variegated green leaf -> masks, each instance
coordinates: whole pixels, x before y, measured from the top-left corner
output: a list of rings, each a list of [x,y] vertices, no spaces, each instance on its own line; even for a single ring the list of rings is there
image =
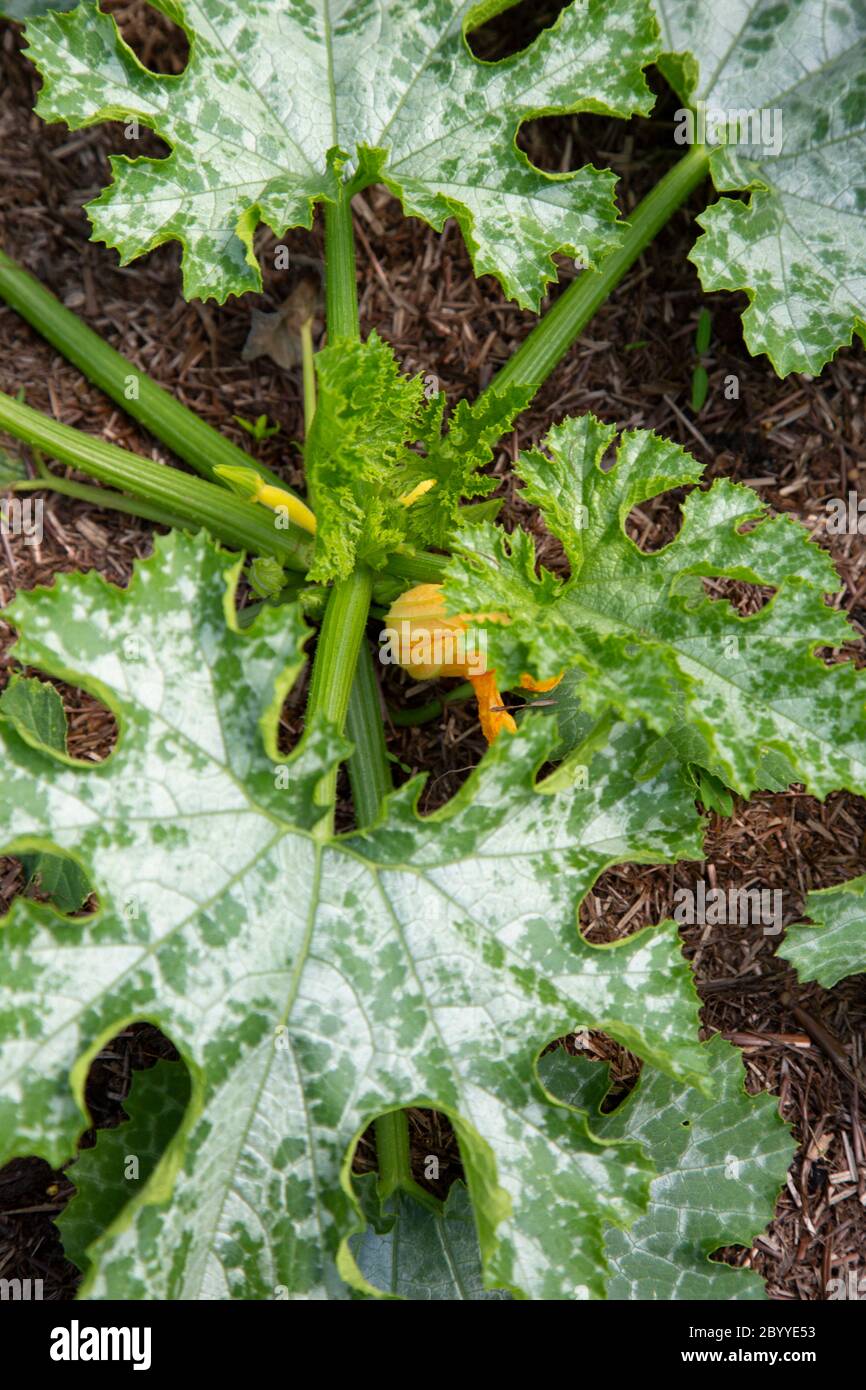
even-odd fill
[[[684,101],[748,124],[736,143],[712,144],[711,173],[718,190],[750,190],[748,201],[722,197],[698,219],[704,230],[692,253],[705,289],[745,290],[751,302],[742,319],[746,341],[752,353],[766,352],[781,376],[795,370],[817,373],[839,347],[866,335],[866,175],[862,156],[866,123],[866,13],[862,5],[814,0],[654,0],[668,51],[661,66]]]
[[[34,16],[46,13],[51,10],[62,11],[72,8],[76,0],[3,0],[0,4],[0,16],[21,21],[26,20]]]
[[[768,516],[752,490],[720,479],[707,491],[691,490],[682,508],[682,526],[674,541],[655,553],[643,553],[626,535],[623,524],[634,506],[669,489],[698,481],[703,469],[681,447],[643,430],[623,433],[612,468],[600,464],[617,431],[589,415],[567,420],[549,432],[543,451],[523,455],[518,466],[529,500],[540,507],[550,529],[562,541],[572,569],[567,582],[536,566],[535,545],[520,529],[510,536],[490,525],[463,528],[455,542],[462,553],[449,566],[446,591],[450,613],[506,613],[511,623],[486,622],[489,666],[495,668],[501,688],[515,688],[523,671],[544,680],[573,664],[585,674],[575,691],[585,710],[598,716],[611,704],[625,719],[641,719],[659,734],[674,733],[686,722],[704,749],[691,742],[687,757],[745,796],[784,768],[822,797],[835,788],[866,791],[866,675],[849,662],[826,666],[815,649],[840,646],[854,635],[844,615],[826,605],[825,595],[841,588],[831,560],[794,520]],[[758,611],[742,618],[728,599],[711,599],[703,590],[702,577],[717,576],[775,588],[775,596]]]
[[[19,595],[7,616],[22,633],[14,652],[22,662],[83,685],[111,705],[120,726],[119,744],[107,762],[87,770],[58,763],[6,730],[0,817],[4,852],[38,841],[75,854],[90,870],[101,905],[95,918],[73,922],[19,898],[1,934],[4,990],[0,1022],[0,1158],[35,1151],[58,1163],[75,1148],[87,1061],[124,1023],[143,1016],[157,1023],[178,1047],[194,1078],[193,1098],[185,1121],[138,1203],[89,1253],[98,1265],[87,1288],[102,1297],[342,1297],[345,1278],[361,1283],[347,1244],[360,1223],[344,1163],[356,1137],[378,1112],[408,1103],[441,1109],[454,1119],[476,1215],[486,1281],[531,1296],[599,1294],[602,1226],[632,1220],[646,1201],[646,1163],[633,1150],[591,1139],[583,1117],[548,1101],[534,1074],[538,1048],[579,1023],[599,1027],[684,1082],[703,1077],[704,1053],[694,1040],[696,1001],[672,922],[640,933],[611,949],[588,946],[577,933],[577,904],[610,863],[701,857],[699,825],[687,785],[673,769],[638,783],[647,738],[640,728],[616,727],[583,776],[555,793],[533,783],[556,729],[541,719],[494,746],[468,784],[441,813],[419,819],[416,783],[394,794],[382,825],[364,834],[328,840],[314,793],[323,774],[346,749],[316,724],[289,764],[277,762],[274,727],[283,696],[301,661],[303,623],[293,607],[263,608],[250,629],[239,631],[223,588],[227,561],[209,541],[174,534],[162,539],[124,592],[91,575],[59,577],[51,590]]]
[[[798,924],[787,928],[784,942],[779,946],[777,954],[790,962],[802,980],[816,980],[825,988],[831,988],[842,978],[866,971],[866,876],[860,876],[834,887],[808,893],[803,912],[813,925]]]
[[[385,1202],[362,1235],[353,1239],[352,1249],[362,1275],[370,1285],[389,1295],[415,1301],[484,1301],[508,1299],[507,1292],[484,1289],[482,1264],[472,1205],[464,1183],[454,1182],[438,1215],[400,1190]],[[354,1180],[366,1211],[377,1205],[375,1173]]]
[[[595,1112],[590,1125],[600,1137],[641,1141],[656,1170],[648,1210],[627,1230],[613,1229],[608,1234],[605,1253],[611,1269],[607,1298],[630,1300],[753,1300],[766,1298],[762,1280],[755,1273],[710,1260],[712,1253],[729,1244],[748,1245],[771,1221],[775,1203],[796,1148],[788,1127],[779,1117],[777,1099],[767,1094],[747,1095],[738,1051],[716,1034],[705,1047],[714,1088],[712,1098],[681,1088],[653,1068],[644,1068],[635,1091],[609,1115],[597,1112],[606,1089],[606,1069],[558,1050],[542,1059],[541,1074],[550,1091],[575,1105]]]
[[[459,221],[477,273],[491,272],[522,305],[536,305],[553,272],[551,253],[562,248],[591,265],[619,244],[612,175],[589,166],[571,175],[549,175],[536,170],[513,144],[520,123],[538,113],[582,110],[628,116],[652,105],[642,69],[656,55],[658,31],[649,0],[576,0],[527,49],[497,64],[476,61],[464,38],[470,23],[509,7],[513,0],[404,0],[386,4],[356,0],[155,0],[156,6],[184,26],[192,44],[189,63],[181,77],[156,76],[139,65],[109,16],[85,2],[71,16],[48,16],[27,26],[30,52],[45,80],[37,111],[76,128],[99,120],[136,117],[172,145],[167,160],[112,160],[115,182],[89,207],[96,238],[119,249],[124,262],[171,238],[183,243],[185,294],[222,299],[262,285],[251,241],[259,221],[281,234],[288,226],[310,226],[314,203],[335,197],[341,181],[352,191],[382,181],[401,199],[405,210],[440,229],[449,215]]]

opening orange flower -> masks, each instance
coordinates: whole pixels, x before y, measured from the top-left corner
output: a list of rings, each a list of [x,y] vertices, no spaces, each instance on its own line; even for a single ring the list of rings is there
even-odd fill
[[[442,676],[469,679],[475,692],[482,730],[488,743],[492,743],[501,731],[516,732],[517,726],[511,714],[501,707],[503,703],[493,671],[486,668],[486,633],[475,625],[483,621],[509,624],[508,616],[499,612],[447,615],[443,587],[439,584],[421,584],[405,592],[392,605],[386,617],[386,646],[382,648],[383,659],[393,661],[421,680]],[[541,693],[554,688],[561,678],[561,674],[540,682],[525,674],[521,675],[520,687]]]

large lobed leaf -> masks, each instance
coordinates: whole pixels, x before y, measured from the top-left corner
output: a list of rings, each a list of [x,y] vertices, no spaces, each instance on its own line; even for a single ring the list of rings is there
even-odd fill
[[[175,1041],[194,1078],[190,1112],[149,1186],[98,1250],[91,1291],[109,1297],[343,1296],[342,1275],[361,1285],[346,1242],[360,1224],[343,1162],[354,1141],[375,1113],[400,1104],[432,1105],[455,1118],[489,1283],[545,1298],[601,1294],[602,1225],[631,1220],[645,1205],[648,1168],[635,1146],[596,1141],[582,1116],[549,1102],[535,1077],[534,1060],[543,1043],[579,1024],[600,1027],[682,1081],[700,1081],[706,1065],[695,1035],[696,1001],[672,922],[611,948],[591,948],[578,936],[576,905],[608,863],[700,857],[699,823],[685,782],[672,770],[640,784],[635,777],[647,737],[621,725],[583,778],[553,795],[535,787],[532,773],[548,753],[552,723],[541,721],[496,746],[458,797],[436,817],[418,818],[415,784],[394,794],[383,826],[342,840],[325,839],[314,792],[324,772],[346,749],[325,730],[313,727],[290,765],[275,767],[275,726],[282,698],[301,661],[304,627],[294,608],[264,609],[247,632],[226,624],[225,559],[210,542],[174,535],[162,539],[124,593],[95,576],[61,576],[52,589],[19,596],[8,614],[22,634],[14,652],[21,662],[80,683],[110,703],[121,725],[118,746],[106,764],[87,770],[58,763],[8,730],[0,815],[4,852],[49,848],[71,854],[89,869],[101,906],[94,919],[74,921],[19,898],[2,933],[4,994],[0,1025],[0,1158],[35,1150],[57,1163],[69,1156],[82,1121],[82,1085],[89,1057],[129,1019],[151,1018]],[[147,1204],[171,1190],[166,1207]]]
[[[768,780],[768,757],[787,760],[790,780],[802,780],[819,796],[841,787],[866,791],[866,676],[849,662],[829,667],[815,653],[820,646],[840,646],[853,635],[843,615],[826,605],[823,597],[841,586],[829,557],[809,540],[805,529],[785,517],[769,518],[753,491],[721,479],[707,491],[691,490],[682,508],[682,526],[674,541],[655,553],[643,553],[627,536],[623,526],[631,508],[665,491],[700,479],[702,467],[680,447],[643,429],[623,433],[611,468],[600,466],[617,430],[588,415],[564,421],[547,435],[545,450],[523,455],[517,467],[529,501],[540,507],[550,529],[562,542],[572,571],[565,583],[536,564],[534,543],[523,530],[508,536],[491,525],[464,528],[445,583],[450,612],[506,613],[511,624],[487,623],[488,664],[496,669],[501,689],[516,686],[523,671],[544,679],[573,664],[585,674],[575,693],[587,711],[598,714],[610,703],[626,719],[642,719],[658,734],[672,735],[685,723],[700,742],[687,755],[745,796]],[[703,576],[717,576],[775,588],[774,597],[757,612],[742,618],[727,599],[712,600],[703,591]]]
[[[747,343],[752,353],[767,352],[780,376],[794,370],[817,373],[840,346],[866,335],[866,176],[862,157],[866,124],[866,11],[862,5],[814,0],[655,0],[667,53],[660,64],[683,100],[725,112],[765,111],[767,144],[750,142],[713,147],[710,173],[718,190],[751,190],[747,201],[723,197],[697,219],[705,230],[692,253],[705,289],[745,290],[751,302],[742,320]],[[770,119],[781,122],[781,148],[775,141]]]
[[[816,891],[807,895],[803,913],[814,925],[797,924],[787,929],[784,942],[779,946],[777,954],[789,961],[803,980],[817,980],[824,988],[832,988],[841,978],[866,971],[866,876],[860,876],[831,888]]]
[[[455,3],[451,0],[404,0],[386,4],[352,0],[156,0],[156,6],[184,26],[191,42],[190,60],[180,78],[158,76],[141,67],[108,15],[86,2],[69,16],[50,15],[27,26],[30,53],[45,80],[37,111],[74,128],[101,120],[136,117],[172,145],[167,160],[113,158],[114,183],[89,207],[96,238],[118,249],[124,262],[171,238],[181,241],[186,296],[225,298],[262,285],[251,242],[259,221],[281,234],[288,226],[310,226],[314,203],[335,197],[341,180],[356,189],[381,180],[401,199],[405,211],[440,229],[450,215],[460,224],[478,274],[491,272],[520,304],[536,306],[553,272],[551,253],[561,248],[592,265],[619,243],[612,174],[587,167],[571,175],[548,175],[535,169],[513,143],[519,125],[534,114],[582,110],[624,116],[647,111],[653,102],[641,70],[656,56],[658,31],[649,0],[584,0],[570,5],[527,49],[497,64],[481,64],[470,52],[464,34],[471,24],[509,7],[513,0]]]

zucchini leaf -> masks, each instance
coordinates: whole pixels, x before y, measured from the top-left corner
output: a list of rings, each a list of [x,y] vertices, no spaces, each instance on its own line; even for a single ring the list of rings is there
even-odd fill
[[[765,1300],[764,1282],[753,1272],[709,1260],[713,1252],[729,1244],[749,1245],[772,1219],[775,1203],[796,1149],[790,1130],[779,1116],[777,1098],[765,1093],[753,1096],[745,1091],[743,1066],[737,1050],[716,1033],[705,1046],[713,1088],[712,1098],[670,1083],[670,1079],[654,1069],[645,1067],[632,1094],[608,1115],[598,1110],[607,1088],[606,1067],[558,1051],[547,1054],[539,1067],[543,1081],[555,1095],[593,1113],[590,1125],[600,1137],[639,1140],[657,1170],[647,1211],[627,1230],[609,1229],[605,1249],[611,1272],[606,1297],[623,1300]]]
[[[187,1115],[148,1184],[89,1252],[88,1294],[108,1298],[345,1297],[350,1286],[369,1292],[347,1244],[363,1224],[346,1165],[356,1139],[376,1115],[399,1104],[440,1108],[455,1124],[478,1228],[485,1283],[527,1296],[563,1298],[604,1293],[600,1264],[604,1223],[627,1223],[645,1207],[649,1170],[636,1145],[597,1141],[581,1115],[548,1100],[534,1069],[540,1048],[578,1025],[598,1027],[680,1081],[704,1084],[705,1052],[696,1041],[697,1000],[672,921],[609,948],[586,945],[577,929],[577,905],[607,865],[623,861],[654,862],[701,857],[701,827],[687,783],[674,767],[643,783],[635,778],[649,737],[640,726],[617,725],[578,783],[546,791],[533,777],[557,735],[554,722],[539,719],[495,745],[450,805],[426,819],[417,815],[418,780],[392,794],[381,826],[342,838],[326,837],[315,789],[347,745],[316,724],[288,762],[276,750],[278,711],[301,667],[306,631],[297,607],[264,608],[243,632],[234,619],[233,592],[242,569],[204,538],[169,533],[121,591],[96,574],[59,576],[51,589],[19,594],[6,614],[19,633],[17,660],[86,687],[114,711],[121,732],[111,759],[93,768],[70,766],[1,727],[5,755],[0,810],[4,853],[37,839],[76,856],[91,872],[100,907],[88,920],[63,918],[39,902],[16,898],[1,932],[4,1008],[0,1013],[0,1159],[35,1151],[57,1165],[72,1154],[84,1114],[82,1088],[90,1058],[130,1019],[149,1018],[176,1044],[193,1080]]]
[[[316,201],[337,198],[341,182],[351,193],[371,183],[383,183],[401,200],[404,210],[441,230],[448,216],[458,220],[477,274],[492,273],[519,304],[536,308],[555,271],[550,254],[560,249],[592,266],[620,243],[612,173],[587,166],[573,174],[546,174],[534,168],[514,144],[520,123],[539,113],[586,111],[628,117],[653,105],[642,69],[656,57],[658,30],[649,0],[584,0],[570,5],[528,48],[498,63],[481,63],[470,52],[464,35],[471,26],[510,6],[513,0],[454,3],[450,0],[410,0],[388,5],[346,0],[335,6],[323,0],[155,0],[155,6],[183,26],[190,40],[190,61],[180,77],[158,76],[142,67],[108,16],[90,0],[68,15],[48,15],[27,25],[30,53],[44,80],[36,110],[46,119],[78,128],[102,120],[137,118],[172,146],[166,160],[112,158],[113,184],[89,207],[95,238],[119,250],[123,264],[169,239],[182,242],[185,295],[219,300],[262,287],[252,241],[257,224],[266,223],[279,237],[288,226],[310,226]]]
[[[360,1270],[369,1284],[389,1294],[413,1301],[483,1301],[508,1299],[506,1291],[484,1289],[481,1258],[471,1201],[464,1182],[453,1183],[438,1215],[400,1190],[381,1204],[377,1213],[373,1209],[378,1202],[376,1173],[354,1179],[363,1206],[370,1214],[370,1224],[364,1234],[353,1239],[352,1248]]]
[[[854,635],[845,617],[824,602],[842,586],[828,555],[811,542],[805,529],[789,518],[770,517],[751,489],[718,479],[707,491],[691,490],[682,507],[683,524],[674,541],[655,553],[644,553],[625,535],[624,522],[633,507],[669,489],[699,481],[702,467],[680,447],[643,429],[623,433],[612,467],[600,464],[617,431],[588,415],[567,420],[549,432],[543,451],[524,454],[517,466],[528,500],[540,507],[550,530],[561,540],[572,569],[567,581],[536,565],[535,544],[522,529],[509,536],[489,523],[461,528],[445,584],[449,613],[506,613],[511,624],[486,621],[488,667],[495,668],[500,689],[516,688],[524,671],[543,681],[573,664],[585,674],[575,691],[585,710],[596,716],[611,704],[625,720],[642,719],[656,734],[669,735],[685,722],[701,742],[690,739],[686,757],[744,796],[778,776],[783,767],[820,797],[837,788],[866,791],[866,674],[847,661],[830,667],[815,654],[817,647],[840,647]],[[703,590],[702,577],[718,576],[775,589],[774,597],[755,613],[742,617],[727,599],[710,599]]]
[[[697,219],[705,230],[691,253],[705,290],[745,290],[751,303],[743,316],[744,337],[751,353],[767,353],[780,377],[796,370],[817,374],[838,348],[866,335],[866,174],[862,157],[866,124],[866,12],[862,4],[835,4],[818,0],[655,0],[666,52],[659,65],[682,99],[693,106],[702,101],[707,111],[752,117],[743,142],[712,145],[710,172],[718,191],[749,190],[749,199],[721,198]]]
[[[804,913],[814,925],[797,924],[787,928],[784,942],[780,944],[777,954],[790,962],[802,980],[816,980],[825,988],[830,989],[842,978],[866,971],[866,876],[860,876],[833,887],[808,893],[804,907]]]

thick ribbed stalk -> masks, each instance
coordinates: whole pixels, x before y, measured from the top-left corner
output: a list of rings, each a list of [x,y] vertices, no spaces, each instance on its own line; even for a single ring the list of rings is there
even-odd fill
[[[108,489],[95,487],[49,473],[34,478],[15,482],[11,486],[13,492],[18,493],[30,491],[47,490],[82,501],[104,509],[143,518],[159,524],[178,529],[198,529],[198,524],[147,501]]]
[[[441,1204],[435,1196],[424,1189],[414,1180],[411,1171],[410,1142],[407,1112],[398,1109],[379,1117],[374,1123],[379,1178],[378,1187],[380,1198],[384,1201],[398,1191],[405,1191],[434,1212],[441,1212]]]
[[[354,750],[348,765],[357,827],[368,827],[377,821],[384,798],[393,789],[386,746],[376,670],[369,644],[366,640],[361,641],[347,715],[347,733]]]
[[[366,736],[373,722],[372,702],[375,695],[375,716],[380,719],[377,692],[363,671],[357,691],[353,690],[373,589],[373,574],[364,566],[359,566],[350,577],[335,584],[330,592],[316,650],[306,713],[307,722],[322,713],[341,733],[344,729],[351,695],[355,705],[353,722],[359,737],[349,765],[358,819],[363,818],[359,805],[367,806],[371,802],[374,788],[383,788],[387,775],[382,736],[372,740]],[[360,339],[356,286],[354,243],[350,198],[343,193],[338,202],[326,204],[325,215],[327,324],[329,339]],[[321,782],[318,793],[322,804],[331,806],[331,825],[336,791],[336,769]]]
[[[338,201],[325,203],[326,305],[326,317],[329,339],[341,338],[360,339],[360,329],[356,282],[356,270],[354,236],[350,199],[343,189]]]
[[[372,577],[365,569],[360,572],[368,586],[360,633],[346,629],[342,634],[328,629],[328,615],[335,599],[330,598],[319,640],[320,650],[326,642],[328,647],[321,659],[317,648],[311,692],[326,679],[325,662],[330,668],[348,662],[350,646],[355,651],[352,660],[354,675],[344,716],[353,751],[347,763],[357,826],[372,824],[378,817],[382,801],[391,789],[390,767],[387,758],[377,681],[364,631],[372,592]],[[343,192],[339,203],[325,205],[327,327],[329,338],[360,338],[356,285],[355,252],[350,198]],[[302,327],[305,432],[309,433],[316,407],[316,396],[310,323]],[[347,643],[345,652],[338,648],[341,641]],[[353,589],[358,599],[361,589]],[[315,707],[310,703],[308,717]]]
[[[372,572],[361,566],[350,577],[335,584],[330,591],[318,640],[306,710],[306,722],[309,726],[316,716],[322,716],[339,732],[343,732],[361,645],[365,639],[365,629],[373,585]],[[337,769],[333,768],[320,782],[317,798],[320,804],[331,808],[330,820],[322,825],[323,833],[329,833],[333,826],[333,810],[336,793]]]
[[[312,560],[312,541],[306,532],[290,523],[286,530],[277,528],[273,512],[238,497],[224,488],[134,454],[61,424],[0,392],[0,428],[40,451],[119,489],[135,493],[196,527],[205,526],[214,536],[232,547],[275,556],[291,568],[306,571]],[[45,478],[44,484],[51,487],[51,479]]]
[[[552,372],[594,315],[648,244],[652,241],[674,212],[708,173],[709,157],[706,147],[696,145],[668,172],[635,209],[620,248],[605,259],[597,271],[584,270],[540,320],[517,351],[492,379],[486,390],[490,393],[511,385],[540,386]]]
[[[274,474],[188,409],[111,346],[6,254],[0,251],[0,296],[90,380],[202,476],[213,480],[216,465],[246,466],[253,469],[273,483],[286,487]]]

